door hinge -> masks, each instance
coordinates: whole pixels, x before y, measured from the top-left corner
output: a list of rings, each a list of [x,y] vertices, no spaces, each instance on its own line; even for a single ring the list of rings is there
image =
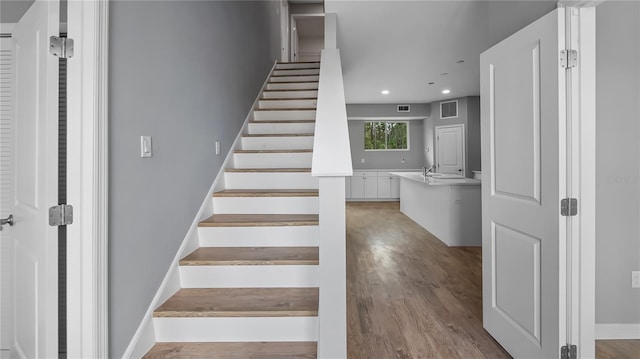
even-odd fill
[[[74,54],[74,40],[70,38],[64,37],[50,36],[50,44],[49,46],[51,54],[57,57],[66,59],[68,58],[72,58]]]
[[[69,225],[73,223],[73,208],[71,205],[61,204],[63,205],[54,206],[49,209],[49,226],[58,226]]]
[[[561,50],[560,53],[560,64],[562,68],[568,69],[573,68],[577,66],[578,59],[578,55],[577,50]]]
[[[575,198],[566,198],[561,200],[561,215],[564,216],[576,216],[578,211],[577,199]]]
[[[566,345],[561,347],[560,359],[577,359],[577,346],[575,345]]]

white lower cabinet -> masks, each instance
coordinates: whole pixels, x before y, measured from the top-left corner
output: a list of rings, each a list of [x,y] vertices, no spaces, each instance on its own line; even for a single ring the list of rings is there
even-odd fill
[[[393,176],[387,171],[374,171],[354,171],[352,177],[347,177],[346,184],[346,198],[351,199],[400,199],[400,182],[399,177]]]

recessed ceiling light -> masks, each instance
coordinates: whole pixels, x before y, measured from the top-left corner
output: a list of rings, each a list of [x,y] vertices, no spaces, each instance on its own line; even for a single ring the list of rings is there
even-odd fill
[[[433,85],[436,83],[432,82],[429,82],[428,85]]]
[[[442,89],[442,94],[449,94],[450,92],[450,90],[448,89],[444,89],[443,91]]]
[[[460,64],[466,62],[463,60],[459,60],[455,62],[458,64]]]
[[[380,92],[384,95],[385,95],[389,94],[389,90],[383,90]]]
[[[439,75],[441,76],[445,76],[449,74],[446,72],[444,72]]]

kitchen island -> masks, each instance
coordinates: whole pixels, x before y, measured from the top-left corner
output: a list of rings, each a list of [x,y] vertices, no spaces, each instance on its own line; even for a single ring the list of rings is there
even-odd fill
[[[482,246],[481,217],[481,181],[457,176],[440,176],[436,174],[432,177],[424,177],[420,172],[392,172],[391,174],[400,177],[400,208],[403,213],[449,246]]]

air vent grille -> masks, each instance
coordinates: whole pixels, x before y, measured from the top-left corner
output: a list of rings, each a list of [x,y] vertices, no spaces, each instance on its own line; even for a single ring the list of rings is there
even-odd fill
[[[398,105],[397,108],[397,112],[404,112],[406,113],[410,112],[410,105]]]
[[[441,119],[457,118],[458,116],[458,101],[456,100],[457,101],[442,102],[440,105],[441,115]]]

